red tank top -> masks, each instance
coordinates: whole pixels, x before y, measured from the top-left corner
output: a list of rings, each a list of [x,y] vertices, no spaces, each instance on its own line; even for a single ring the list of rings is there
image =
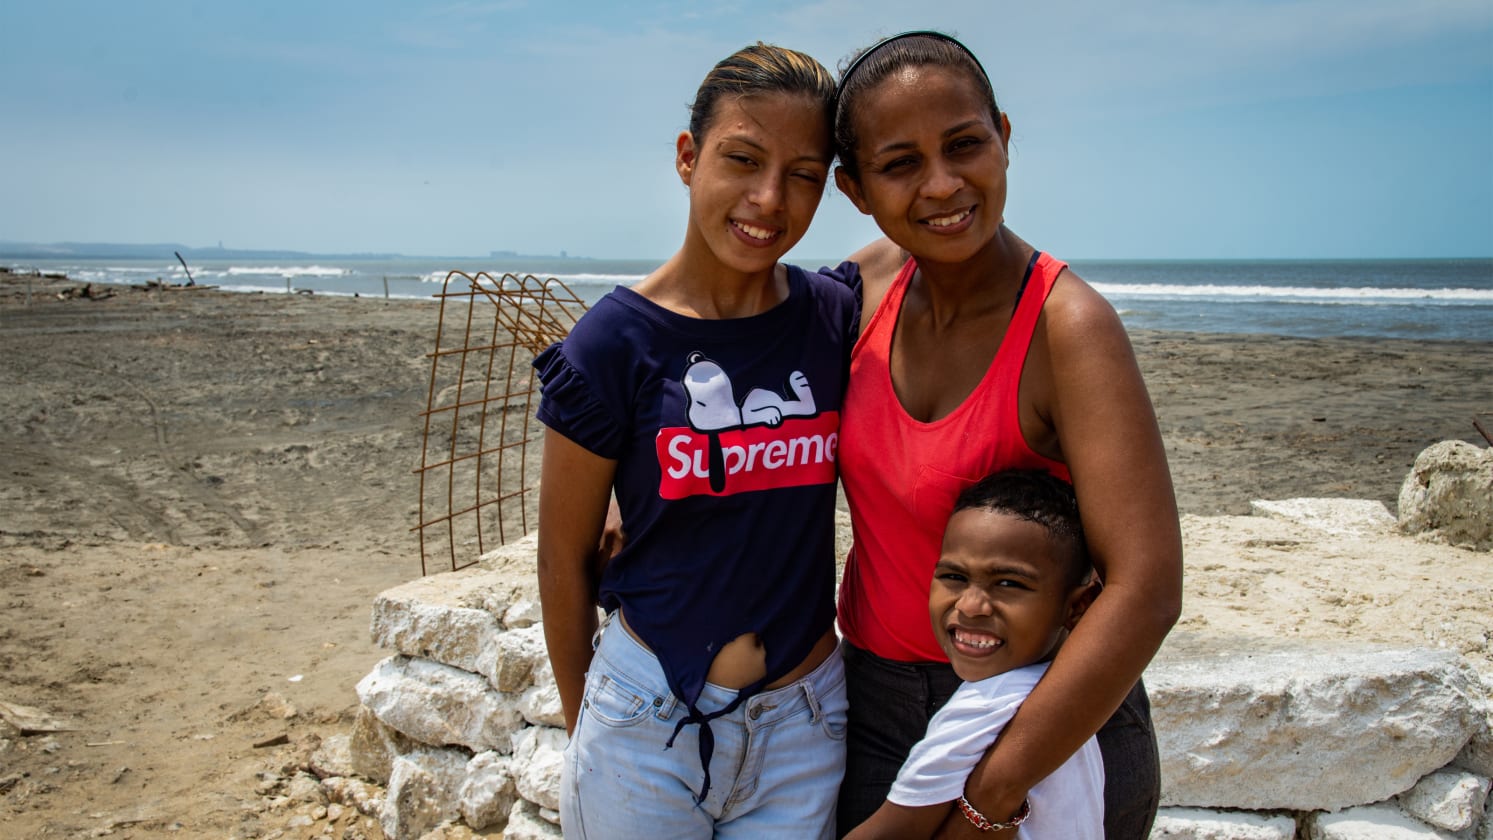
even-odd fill
[[[947,661],[932,632],[927,598],[945,527],[958,493],[993,471],[1010,468],[1045,468],[1065,480],[1071,480],[1066,466],[1031,451],[1023,437],[1018,414],[1018,392],[1022,370],[1039,315],[1056,278],[1067,265],[1042,252],[1034,257],[1010,324],[989,369],[969,397],[947,416],[926,424],[907,415],[893,389],[889,366],[892,338],[904,298],[917,265],[911,260],[901,269],[852,351],[848,389],[843,404],[839,453],[842,477],[853,521],[854,539],[839,596],[838,618],[843,636],[855,646],[896,661]]]

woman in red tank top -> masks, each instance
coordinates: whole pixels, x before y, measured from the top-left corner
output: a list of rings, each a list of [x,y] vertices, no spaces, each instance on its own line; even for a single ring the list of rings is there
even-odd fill
[[[1010,120],[998,110],[985,71],[963,45],[939,33],[911,33],[882,41],[860,55],[841,76],[836,115],[837,184],[888,236],[852,257],[860,266],[864,309],[843,415],[840,462],[856,535],[839,601],[851,695],[850,761],[839,804],[842,833],[876,809],[922,726],[958,683],[932,638],[926,596],[945,522],[957,492],[995,469],[1040,466],[1073,482],[1103,591],[996,745],[967,781],[966,799],[996,822],[1018,811],[1028,788],[1055,769],[1096,731],[1105,755],[1107,837],[1146,837],[1155,809],[1160,779],[1140,675],[1180,613],[1182,553],[1176,505],[1159,429],[1127,335],[1112,307],[1062,263],[1027,244],[1005,225]],[[956,811],[944,825],[954,833],[971,830]]]

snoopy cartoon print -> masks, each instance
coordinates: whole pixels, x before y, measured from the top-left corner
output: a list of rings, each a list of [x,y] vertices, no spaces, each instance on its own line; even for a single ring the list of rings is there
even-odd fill
[[[788,399],[770,389],[753,388],[738,405],[730,378],[718,364],[697,351],[689,354],[682,381],[688,402],[688,421],[692,428],[709,436],[709,470],[711,488],[720,493],[725,487],[725,467],[718,432],[757,426],[777,427],[788,416],[815,416],[816,406],[807,377],[802,371],[794,370],[787,379],[795,399]]]

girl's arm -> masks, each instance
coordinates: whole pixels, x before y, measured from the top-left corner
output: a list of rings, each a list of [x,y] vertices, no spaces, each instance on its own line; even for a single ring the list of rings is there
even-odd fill
[[[586,674],[593,652],[591,641],[596,628],[597,549],[609,503],[617,462],[597,456],[554,430],[545,430],[539,504],[538,566],[539,586],[545,638],[564,713],[567,732],[572,733],[577,722]]]
[[[1161,436],[1129,339],[1112,307],[1076,277],[1066,277],[1054,290],[1036,334],[1026,376],[1038,373],[1039,409],[1045,406],[1061,457],[1071,472],[1090,550],[1105,586],[1062,647],[1048,671],[968,780],[965,796],[982,812],[997,819],[1018,809],[1029,788],[1060,766],[1111,717],[1141,675],[1181,612],[1182,552],[1177,509]],[[981,837],[955,813],[946,820],[940,837]]]

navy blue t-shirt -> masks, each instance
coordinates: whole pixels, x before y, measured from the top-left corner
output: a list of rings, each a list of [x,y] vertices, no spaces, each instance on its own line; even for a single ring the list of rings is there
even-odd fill
[[[623,607],[630,628],[657,654],[671,689],[697,719],[716,710],[695,708],[711,663],[722,646],[746,632],[757,633],[766,650],[766,679],[740,693],[743,700],[800,663],[833,622],[835,489],[839,415],[858,310],[855,293],[842,283],[788,266],[788,299],[762,314],[738,319],[698,319],[671,312],[620,286],[601,299],[575,326],[568,338],[545,351],[534,362],[544,387],[537,418],[594,454],[619,462],[614,487],[627,535],[626,547],[605,567],[600,585],[601,604],[608,612]]]

